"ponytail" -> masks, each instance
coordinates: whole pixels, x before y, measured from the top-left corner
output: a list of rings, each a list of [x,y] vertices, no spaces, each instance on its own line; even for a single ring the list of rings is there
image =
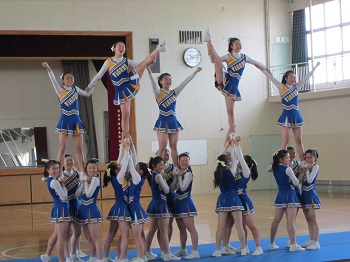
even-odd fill
[[[254,182],[258,177],[258,173],[257,164],[255,160],[250,156],[249,155],[245,155],[244,158],[247,164],[247,165],[251,172],[251,177]]]
[[[273,154],[273,158],[272,169],[274,172],[277,171],[278,167],[280,163],[280,160],[284,158],[288,153],[286,150],[282,149],[278,151]]]
[[[214,170],[214,174],[213,185],[214,189],[218,187],[219,187],[220,184],[223,178],[224,169],[225,169],[228,163],[228,158],[227,156],[223,154],[224,155],[220,155],[217,160],[218,163],[215,172]]]

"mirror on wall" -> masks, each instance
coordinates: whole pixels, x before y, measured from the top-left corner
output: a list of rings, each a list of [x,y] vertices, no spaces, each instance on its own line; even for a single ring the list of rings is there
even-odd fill
[[[47,158],[46,127],[20,127],[18,128],[0,128],[0,168],[22,167],[42,165],[41,158]]]

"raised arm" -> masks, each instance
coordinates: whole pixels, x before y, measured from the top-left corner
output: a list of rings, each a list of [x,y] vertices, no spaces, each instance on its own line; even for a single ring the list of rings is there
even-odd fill
[[[312,75],[316,69],[320,64],[320,62],[318,62],[314,68],[300,81],[297,83],[296,84],[297,87],[300,88],[305,84]]]
[[[128,163],[129,170],[132,177],[133,183],[136,185],[140,183],[141,179],[141,178],[140,174],[136,171],[135,166],[135,165],[132,158],[130,156]]]
[[[241,165],[243,174],[245,178],[248,178],[251,172],[245,161],[240,145],[236,142],[235,145],[235,153],[240,164]],[[237,141],[238,136],[237,138],[236,136],[236,141]]]
[[[282,89],[282,83],[281,83],[276,79],[273,77],[270,71],[271,70],[266,69],[261,71],[263,72],[263,74],[267,76],[272,83],[276,86],[279,91],[283,90]]]
[[[195,70],[195,72],[193,73],[182,82],[179,86],[174,89],[174,90],[176,94],[176,96],[180,94],[180,93],[191,80],[195,77],[197,73],[201,71],[202,69],[203,68],[199,67]]]
[[[58,97],[61,95],[62,89],[62,88],[58,83],[53,72],[47,62],[43,62],[42,65],[45,69],[46,68],[50,79],[54,87],[54,89]]]
[[[129,156],[129,150],[128,150],[124,152],[124,156],[120,164],[121,166],[121,168],[117,175],[117,180],[119,184],[123,184],[124,179],[126,171],[128,166]]]
[[[259,62],[252,59],[248,56],[246,54],[246,62],[254,65],[260,69],[263,70],[267,69],[266,66]]]
[[[106,60],[100,70],[91,81],[88,86],[90,88],[94,87],[99,80],[103,77],[105,73],[108,69],[108,60]]]
[[[237,159],[233,145],[234,142],[231,141],[231,145],[229,149],[230,151],[229,150],[231,157],[231,165],[230,169],[231,173],[235,176],[235,175],[237,171]]]
[[[152,72],[150,68],[151,67],[147,67],[147,70],[151,81],[152,89],[153,93],[156,99],[158,97],[160,92],[160,88],[157,83],[152,74]]]

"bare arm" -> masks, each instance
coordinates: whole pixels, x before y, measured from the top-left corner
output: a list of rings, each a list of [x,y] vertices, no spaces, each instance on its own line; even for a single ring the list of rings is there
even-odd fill
[[[174,90],[176,94],[177,95],[181,94],[180,93],[191,80],[195,77],[197,73],[201,71],[202,69],[203,68],[199,67],[195,70],[195,72],[193,73],[182,82],[179,86],[174,89]]]

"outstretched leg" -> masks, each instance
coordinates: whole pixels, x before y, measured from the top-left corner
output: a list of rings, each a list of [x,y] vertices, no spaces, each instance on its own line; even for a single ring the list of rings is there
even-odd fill
[[[169,137],[168,133],[162,132],[157,132],[157,135],[159,147],[158,149],[157,156],[159,156],[163,158],[164,159],[165,150],[169,139]]]
[[[289,144],[290,128],[288,127],[282,127],[282,136],[281,149],[286,150],[287,148],[288,142]]]
[[[145,69],[149,66],[156,62],[156,60],[159,54],[159,52],[165,52],[166,50],[166,43],[164,39],[157,47],[157,48],[150,53],[142,62],[135,67],[135,71],[136,70],[138,74],[140,79],[141,79]]]
[[[294,137],[296,145],[296,149],[298,153],[300,161],[303,161],[304,159],[304,149],[302,139],[302,127],[297,127],[299,128],[292,128],[292,130]]]
[[[61,134],[61,133],[57,136],[59,136],[59,147],[56,160],[58,161],[62,164],[64,159],[64,155],[66,150],[68,139],[68,135],[66,134]]]
[[[127,101],[127,102],[120,105],[122,117],[121,122],[122,132],[122,136],[123,138],[131,136],[130,135],[130,125],[129,120],[130,122],[130,116],[131,100]]]
[[[221,84],[223,81],[224,76],[222,68],[223,67],[221,59],[215,50],[214,47],[211,42],[208,42],[207,45],[208,50],[208,54],[210,55],[214,62],[215,68],[215,79],[218,84]]]
[[[73,139],[74,147],[76,155],[76,159],[79,167],[79,171],[83,171],[84,169],[84,164],[83,147],[83,134],[78,134],[80,135],[73,135],[72,137]]]

